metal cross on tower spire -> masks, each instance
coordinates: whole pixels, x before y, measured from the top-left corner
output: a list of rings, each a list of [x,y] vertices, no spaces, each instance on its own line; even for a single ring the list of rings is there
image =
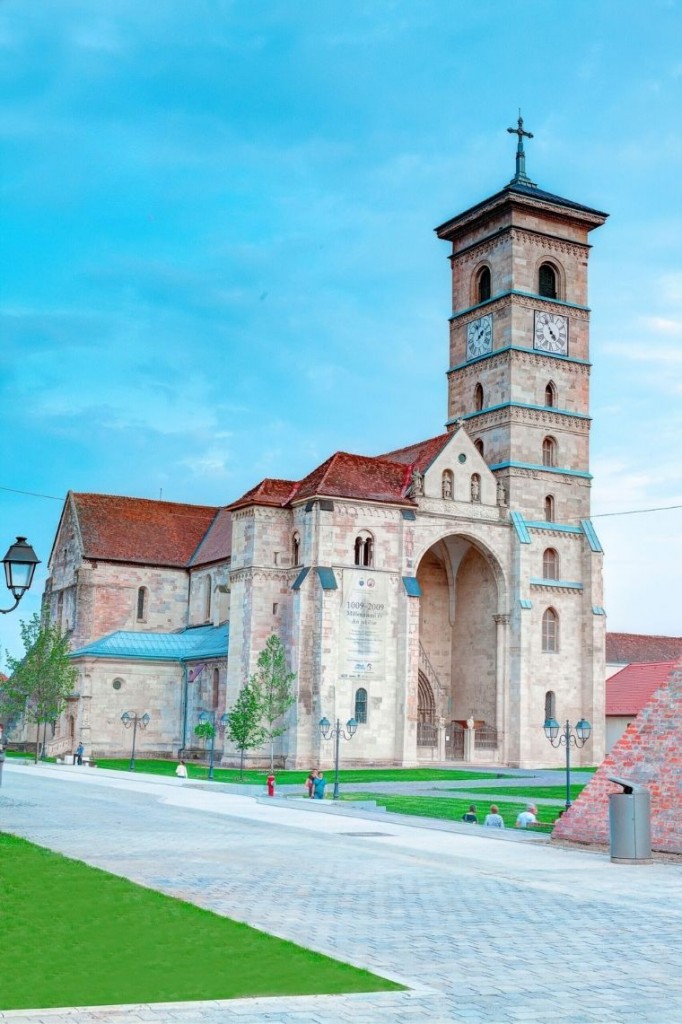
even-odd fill
[[[523,120],[520,109],[516,128],[508,128],[507,131],[518,136],[518,142],[516,156],[516,174],[509,184],[522,184],[534,187],[538,187],[528,177],[525,170],[525,155],[523,141],[523,137],[533,138],[533,134],[523,129]]]

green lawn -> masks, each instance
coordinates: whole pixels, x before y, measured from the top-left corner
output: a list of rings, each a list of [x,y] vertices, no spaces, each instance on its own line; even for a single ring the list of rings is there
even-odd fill
[[[389,795],[370,793],[343,793],[340,798],[347,801],[364,800],[374,800],[377,805],[385,807],[388,812],[449,820],[461,821],[463,814],[467,812],[472,801],[467,799],[454,799],[419,796]],[[544,807],[539,808],[539,826],[533,830],[549,832],[562,809],[561,807]],[[495,801],[506,827],[513,827],[519,812],[519,803]],[[475,801],[480,825],[490,809],[490,801]]]
[[[457,780],[461,781],[502,778],[510,777],[497,773],[448,769],[443,770],[429,768],[397,769],[349,769],[340,771],[339,777],[342,782],[352,783],[396,781],[403,782],[441,780]],[[268,770],[245,769],[242,781],[238,769],[214,768],[215,781],[265,786]],[[177,765],[177,761],[136,759],[136,771],[173,777]],[[304,786],[308,771],[283,771],[275,770],[276,782],[281,785],[298,784]],[[112,759],[96,758],[96,764],[103,768],[128,771],[130,759]],[[205,780],[209,774],[206,766],[190,761],[187,764],[190,779]],[[325,775],[330,783],[333,779],[333,770],[326,770]]]
[[[525,803],[532,801],[536,798],[565,800],[566,792],[566,785],[553,787],[545,786],[532,787],[530,783],[528,786],[511,788],[504,787],[477,787],[475,791],[478,794],[493,794],[498,795],[505,794],[510,801]],[[585,787],[586,783],[571,784],[571,800],[575,800]],[[448,792],[457,792],[457,790],[448,790]]]
[[[194,906],[136,885],[124,879],[64,857],[10,835],[0,833],[0,904],[2,920],[0,935],[0,1010],[128,1003],[220,999],[272,995],[321,994],[399,990],[402,986]]]

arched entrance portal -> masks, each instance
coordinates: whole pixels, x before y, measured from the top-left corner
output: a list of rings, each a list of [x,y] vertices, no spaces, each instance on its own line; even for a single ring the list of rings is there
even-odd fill
[[[418,676],[418,713],[417,744],[421,747],[433,747],[437,745],[436,703],[432,687],[425,673],[421,669]]]
[[[474,717],[477,729],[492,734],[499,728],[497,681],[498,677],[496,617],[500,602],[501,570],[493,557],[465,537],[453,535],[439,541],[424,553],[419,564],[417,575],[421,590],[420,611],[420,674],[418,692],[421,723],[423,677],[434,697],[434,722],[440,717],[465,727],[467,719]],[[428,664],[428,672],[422,668]]]

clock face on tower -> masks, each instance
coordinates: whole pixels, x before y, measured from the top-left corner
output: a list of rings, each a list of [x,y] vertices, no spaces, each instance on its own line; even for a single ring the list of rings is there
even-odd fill
[[[568,321],[567,317],[557,314],[546,312],[535,312],[534,349],[553,354],[567,355],[568,350]]]
[[[469,323],[467,327],[467,343],[466,358],[469,360],[486,354],[492,351],[492,314],[488,314]]]

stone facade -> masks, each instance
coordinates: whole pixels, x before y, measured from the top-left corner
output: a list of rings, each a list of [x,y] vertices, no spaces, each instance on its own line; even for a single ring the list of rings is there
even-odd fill
[[[600,547],[589,521],[589,311],[587,307],[587,236],[606,216],[540,191],[510,187],[436,229],[451,245],[453,312],[451,319],[446,433],[375,459],[338,453],[302,481],[266,480],[224,510],[187,508],[176,519],[166,505],[157,522],[150,503],[125,510],[144,551],[126,558],[102,509],[97,520],[99,549],[85,538],[76,503],[67,507],[58,531],[45,600],[51,615],[71,631],[75,648],[116,629],[148,634],[229,621],[229,657],[217,667],[220,683],[212,708],[228,709],[256,667],[257,657],[272,632],[283,638],[296,679],[297,702],[276,753],[288,767],[330,766],[334,746],[320,737],[319,720],[359,718],[358,731],[342,752],[346,764],[411,764],[444,759],[446,734],[471,716],[487,734],[486,761],[526,766],[562,761],[545,740],[542,727],[549,701],[561,718],[587,717],[593,724],[593,739],[580,755],[584,764],[601,760],[604,744],[604,627]],[[95,664],[84,658],[79,668],[92,745],[111,750],[119,741],[112,673],[156,711],[153,728],[144,736],[145,750],[178,750],[187,744],[186,716],[199,706],[179,665],[138,665]],[[542,314],[565,328],[565,350],[543,350],[537,327]],[[489,350],[471,350],[472,325],[489,327]],[[182,545],[182,516],[198,533]],[[541,276],[550,273],[553,295],[544,294]],[[165,550],[163,536],[175,537],[172,553]],[[484,295],[481,273],[489,275]]]

